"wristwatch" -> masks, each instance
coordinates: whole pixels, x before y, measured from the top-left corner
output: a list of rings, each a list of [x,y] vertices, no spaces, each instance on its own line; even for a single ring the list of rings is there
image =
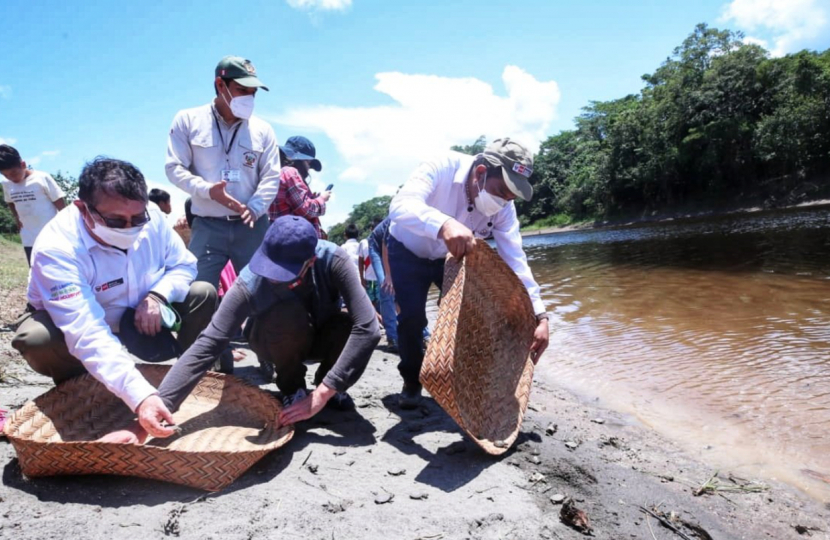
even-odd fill
[[[542,313],[536,315],[536,319],[537,323],[541,322],[541,320],[549,320],[549,315],[546,311]]]

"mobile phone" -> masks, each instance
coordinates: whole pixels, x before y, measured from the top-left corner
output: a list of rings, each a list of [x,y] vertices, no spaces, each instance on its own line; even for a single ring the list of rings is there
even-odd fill
[[[333,184],[329,184],[326,188],[325,192],[326,191],[331,191],[333,188]]]

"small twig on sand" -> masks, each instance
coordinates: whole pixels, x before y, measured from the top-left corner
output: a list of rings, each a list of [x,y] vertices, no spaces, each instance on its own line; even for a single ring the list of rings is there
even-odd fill
[[[434,535],[430,535],[420,536],[414,539],[415,540],[439,540],[443,538],[444,537],[444,533],[439,533]]]
[[[492,486],[481,490],[477,490],[472,494],[468,496],[468,498],[472,498],[474,496],[478,494],[482,494],[483,493],[497,488],[499,486]]]
[[[670,530],[685,540],[694,540],[692,539],[663,516],[659,515],[656,513],[642,506],[639,506],[640,511],[657,519],[662,525]]]
[[[649,530],[653,539],[654,540],[656,540],[656,537],[650,524],[650,520],[648,514],[646,517],[646,522]]]
[[[308,455],[306,457],[301,466],[301,468],[304,467],[310,458],[312,454],[313,451],[310,451]]]
[[[769,486],[763,483],[749,482],[741,484],[735,483],[731,485],[725,485],[720,483],[718,476],[719,471],[716,471],[709,480],[700,486],[694,493],[695,497],[708,493],[713,493],[722,494],[719,492],[746,493],[755,493],[769,490]]]

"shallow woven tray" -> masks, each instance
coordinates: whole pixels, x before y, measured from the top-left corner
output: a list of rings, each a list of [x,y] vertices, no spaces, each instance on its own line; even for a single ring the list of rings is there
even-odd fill
[[[439,404],[477,444],[490,454],[497,455],[506,452],[517,438],[529,398],[534,366],[529,354],[536,323],[533,307],[526,289],[512,270],[486,243],[479,241],[473,251],[460,260],[449,256],[446,262],[439,313],[426,353],[420,376],[421,382]]]
[[[211,491],[218,491],[230,484],[267,453],[287,443],[294,434],[291,426],[275,429],[274,422],[281,408],[279,402],[269,395],[233,377],[209,372],[199,383],[174,415],[175,422],[183,432],[166,439],[149,438],[144,445],[92,442],[106,434],[128,426],[135,416],[122,402],[88,374],[67,381],[26,404],[8,419],[5,430],[17,453],[23,473],[30,477],[70,474],[110,474],[141,477],[162,480]],[[158,386],[169,368],[165,366],[139,365],[139,369],[151,384]]]

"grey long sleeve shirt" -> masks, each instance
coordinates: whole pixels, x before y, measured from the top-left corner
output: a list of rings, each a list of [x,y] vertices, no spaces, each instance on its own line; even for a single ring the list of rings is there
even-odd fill
[[[194,343],[174,365],[162,382],[158,393],[171,412],[176,410],[225,348],[246,317],[264,313],[270,309],[279,309],[279,302],[288,297],[295,298],[294,293],[285,289],[278,289],[266,280],[255,276],[246,267],[224,298],[211,322]],[[339,392],[345,391],[360,378],[380,337],[379,327],[373,306],[360,283],[357,271],[343,250],[326,241],[318,243],[318,258],[312,270],[315,288],[318,293],[323,286],[329,289],[320,301],[329,303],[339,293],[353,322],[351,334],[337,361],[324,378],[323,383]],[[329,250],[330,265],[326,268],[325,257],[320,257],[321,250]],[[317,306],[321,313],[332,312],[331,306]],[[254,290],[249,289],[250,283],[254,283]],[[313,313],[315,320],[321,314]]]

